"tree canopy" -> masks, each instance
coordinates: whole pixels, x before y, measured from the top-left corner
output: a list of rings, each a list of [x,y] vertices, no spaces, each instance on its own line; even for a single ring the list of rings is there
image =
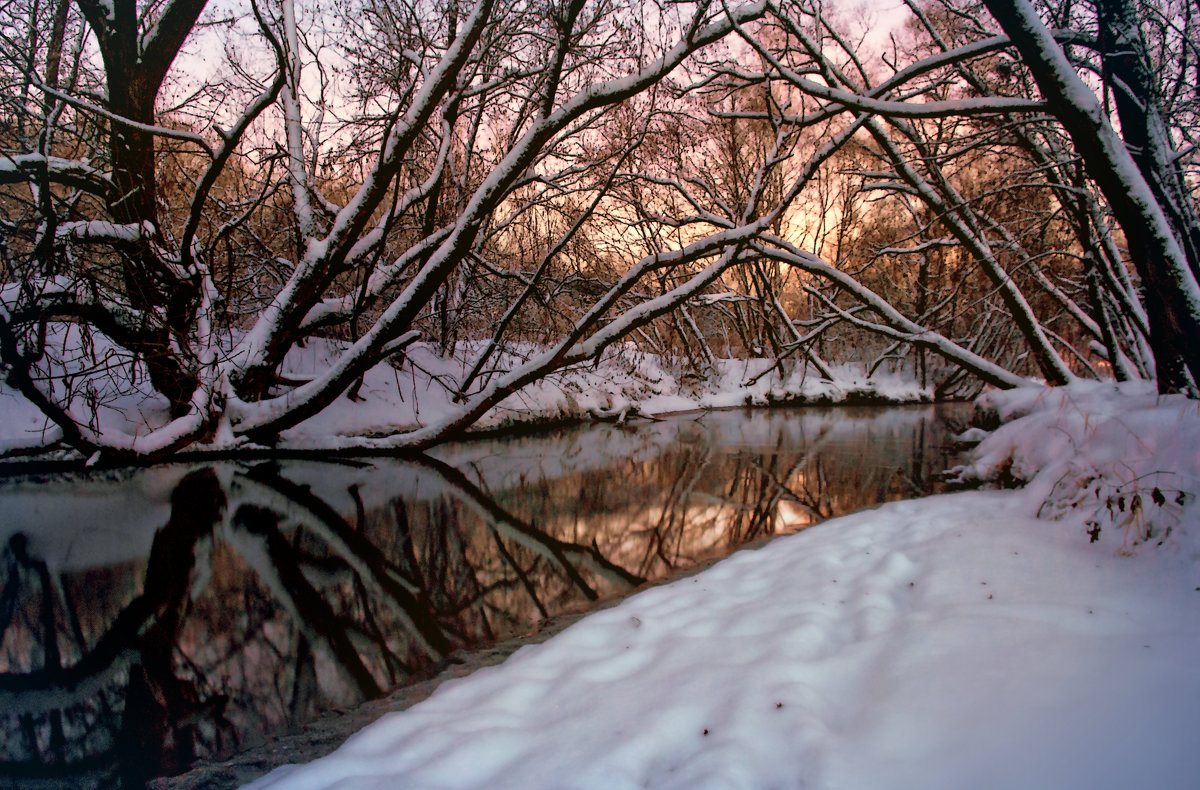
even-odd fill
[[[457,435],[518,389],[629,340],[705,377],[717,356],[762,355],[828,376],[830,361],[899,366],[945,397],[1037,379],[1060,385],[1079,377],[1156,380],[1160,390],[1196,394],[1200,371],[1200,223],[1196,202],[1200,58],[1195,7],[1186,0],[906,0],[907,17],[883,22],[828,13],[823,4],[792,0],[733,3],[608,0],[490,0],[443,4],[415,0],[275,1],[16,0],[0,11],[0,358],[6,383],[39,408],[69,446],[88,456],[154,460],[191,446],[262,445],[356,391],[363,373],[423,341],[464,360],[452,414],[374,442],[374,446],[424,447]],[[132,434],[97,419],[114,392],[137,389],[162,406],[163,418]],[[282,375],[286,354],[314,337],[338,342],[337,359],[306,381]],[[520,362],[496,368],[499,354],[520,347]]]

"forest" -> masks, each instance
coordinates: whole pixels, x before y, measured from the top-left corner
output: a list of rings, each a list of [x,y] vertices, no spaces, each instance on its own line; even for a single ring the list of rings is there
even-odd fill
[[[341,399],[357,400],[364,375],[381,364],[399,369],[417,346],[460,363],[461,374],[444,382],[455,408],[420,425],[373,438],[374,446],[421,449],[460,435],[515,391],[629,346],[662,359],[683,380],[704,382],[723,359],[765,358],[774,369],[828,378],[837,363],[901,372],[941,399],[1037,380],[1059,386],[1079,379],[1154,380],[1159,391],[1197,396],[1200,379],[1200,153],[1200,9],[1186,0],[907,0],[896,10],[797,0],[673,2],[669,0],[359,0],[335,4],[309,0],[13,0],[0,10],[0,354],[4,383],[40,411],[58,443],[92,459],[154,461],[188,448],[266,445]],[[284,358],[314,341],[337,349],[329,364],[307,377],[288,375]],[[122,430],[102,416],[137,395],[138,428]]]

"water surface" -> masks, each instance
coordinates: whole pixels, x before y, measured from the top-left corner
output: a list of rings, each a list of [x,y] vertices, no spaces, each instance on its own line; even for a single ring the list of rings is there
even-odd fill
[[[536,629],[539,622],[617,596],[763,538],[791,533],[838,514],[938,490],[939,473],[954,462],[948,434],[964,427],[964,407],[793,409],[680,416],[632,427],[602,425],[446,446],[424,458],[166,465],[146,470],[0,479],[0,785],[141,788],[149,778],[183,772],[195,759],[222,757],[303,725],[328,710],[346,708],[432,673],[456,651]]]

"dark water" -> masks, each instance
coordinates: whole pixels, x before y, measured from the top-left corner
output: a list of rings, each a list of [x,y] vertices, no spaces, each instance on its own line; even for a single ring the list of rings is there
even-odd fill
[[[938,473],[954,462],[947,432],[964,427],[965,409],[945,406],[724,412],[675,418],[631,428],[604,426],[450,446],[421,461],[390,460],[183,465],[87,476],[0,479],[0,786],[141,787],[149,778],[181,772],[196,758],[219,758],[298,727],[325,711],[350,706],[432,672],[454,651],[534,629],[539,621],[633,589],[765,537],[793,532],[834,515],[937,490]]]

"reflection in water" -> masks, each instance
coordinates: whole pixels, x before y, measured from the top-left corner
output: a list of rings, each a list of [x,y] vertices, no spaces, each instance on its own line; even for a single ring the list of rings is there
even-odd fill
[[[0,782],[24,786],[142,786],[151,778],[183,771],[196,757],[218,758],[277,733],[294,730],[326,710],[354,705],[437,669],[452,651],[536,628],[539,621],[634,588],[761,538],[788,532],[864,506],[929,492],[948,463],[942,407],[707,414],[663,420],[634,430],[608,426],[563,430],[552,435],[467,443],[421,459],[179,466],[86,477],[0,480],[5,510],[0,601]]]

